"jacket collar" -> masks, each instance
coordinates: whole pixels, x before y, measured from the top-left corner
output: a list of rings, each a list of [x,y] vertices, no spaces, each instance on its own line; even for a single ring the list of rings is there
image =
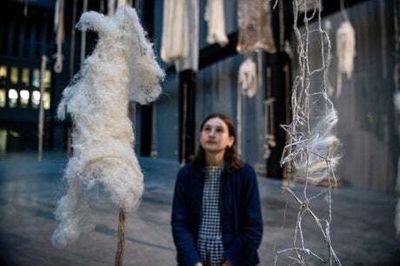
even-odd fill
[[[192,164],[193,172],[194,170],[194,175],[199,178],[205,178],[205,168],[203,167]],[[234,170],[229,168],[225,166],[224,167],[221,176],[224,177],[233,173]]]

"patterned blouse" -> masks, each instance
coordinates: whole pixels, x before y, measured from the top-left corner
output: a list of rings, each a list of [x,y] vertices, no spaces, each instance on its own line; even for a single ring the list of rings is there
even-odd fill
[[[212,166],[210,167],[205,167],[206,173],[203,196],[202,200],[201,219],[198,242],[198,248],[202,262],[206,266],[220,266],[224,261],[224,252],[220,221],[219,201],[220,185],[220,179],[223,168]]]

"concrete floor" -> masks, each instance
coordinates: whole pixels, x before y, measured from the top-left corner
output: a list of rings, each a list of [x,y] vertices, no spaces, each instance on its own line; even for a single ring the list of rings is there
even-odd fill
[[[66,162],[66,156],[61,153],[46,153],[42,162],[37,162],[35,153],[17,153],[0,156],[0,266],[13,265],[61,265],[113,265],[116,246],[117,210],[96,205],[96,226],[93,233],[82,235],[76,243],[63,249],[56,249],[51,245],[50,238],[56,225],[53,215],[56,202],[65,192],[66,187],[61,178]],[[400,243],[395,237],[393,222],[394,210],[396,201],[394,197],[383,193],[367,191],[344,187],[335,191],[333,197],[333,211],[332,238],[333,246],[343,265],[400,265]],[[175,265],[175,250],[169,226],[172,194],[176,172],[179,168],[177,163],[165,160],[144,158],[139,160],[144,171],[146,188],[143,201],[138,210],[127,217],[126,246],[124,257],[124,265]],[[264,223],[264,237],[260,249],[261,265],[273,265],[276,251],[290,247],[293,242],[294,227],[298,207],[293,198],[281,193],[281,182],[260,177],[259,183],[262,200]],[[306,216],[303,227],[306,246],[323,256],[327,254],[322,238],[310,219]],[[312,208],[322,216],[327,216],[326,201],[322,198],[312,203]],[[288,265],[290,261],[282,257],[278,261],[278,265]],[[309,188],[310,194],[318,193],[319,188]],[[307,265],[322,265],[315,261],[309,260]],[[302,185],[297,185],[295,191],[302,192]]]

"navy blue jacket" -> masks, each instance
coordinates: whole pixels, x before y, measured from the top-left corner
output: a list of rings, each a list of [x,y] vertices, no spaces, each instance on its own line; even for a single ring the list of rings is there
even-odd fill
[[[225,258],[230,261],[233,266],[246,266],[257,265],[259,261],[257,250],[262,239],[263,226],[258,186],[255,171],[250,165],[246,164],[239,170],[229,170],[224,168],[221,175],[220,196],[220,209],[222,234],[225,253]],[[189,266],[201,261],[197,249],[197,241],[201,218],[202,199],[204,186],[205,172],[203,168],[197,167],[190,162],[180,170],[177,177],[173,201],[171,225],[174,241],[177,248],[177,257],[178,265]]]

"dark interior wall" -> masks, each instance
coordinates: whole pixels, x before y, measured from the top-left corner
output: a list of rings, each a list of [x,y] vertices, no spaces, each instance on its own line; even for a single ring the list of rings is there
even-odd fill
[[[393,68],[395,63],[394,50],[394,26],[393,1],[380,1],[369,1],[353,6],[346,11],[355,30],[356,38],[356,55],[354,63],[354,71],[350,80],[343,77],[342,93],[337,98],[335,90],[332,98],[339,114],[339,120],[337,128],[337,133],[342,143],[342,151],[343,157],[337,171],[339,177],[346,183],[358,187],[387,191],[394,191],[398,150],[398,142],[394,122],[393,92],[394,94]],[[336,31],[343,19],[340,12],[326,17],[323,21],[324,25],[329,21],[332,27],[328,29],[332,45],[332,62],[330,72],[330,81],[335,89],[337,85]],[[310,51],[319,51],[319,45],[313,40],[313,47]],[[312,60],[317,61],[318,53],[314,52],[311,56]]]
[[[160,97],[156,102],[155,107],[156,131],[155,129],[156,139],[156,150],[159,157],[178,161],[178,140],[179,130],[178,101],[178,94],[179,82],[178,75],[170,75],[165,80],[162,93]]]
[[[200,71],[198,77],[198,84],[196,108],[196,139],[198,139],[200,125],[203,119],[209,114],[215,112],[220,112],[230,116],[237,126],[241,128],[242,134],[240,139],[241,147],[241,154],[244,160],[257,167],[260,171],[265,171],[265,160],[263,157],[263,150],[265,130],[264,89],[258,88],[256,95],[252,98],[239,94],[242,100],[241,117],[241,125],[237,124],[238,104],[238,70],[245,57],[241,55],[236,55],[205,68]],[[257,60],[254,55],[254,60]]]

